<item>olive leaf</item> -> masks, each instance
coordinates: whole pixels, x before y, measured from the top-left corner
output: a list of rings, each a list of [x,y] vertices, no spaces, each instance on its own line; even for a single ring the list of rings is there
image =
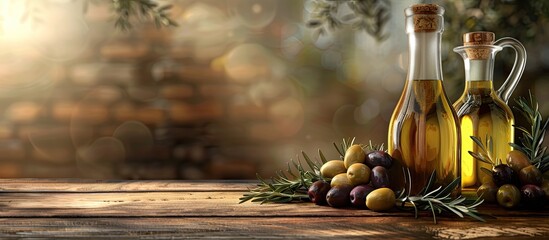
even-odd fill
[[[170,18],[169,11],[172,7],[172,5],[165,5],[161,6],[154,0],[112,0],[114,12],[116,13],[117,17],[114,26],[123,31],[127,31],[133,28],[132,20],[153,20],[157,28],[173,26],[177,26],[176,22]]]
[[[313,38],[316,38],[333,30],[340,28],[344,25],[350,25],[354,28],[362,30],[371,36],[375,38],[378,42],[382,42],[388,38],[389,34],[384,31],[386,24],[390,21],[391,3],[389,0],[339,0],[335,1],[331,0],[312,0],[313,8],[308,19],[306,26],[314,29],[314,33]],[[339,11],[345,7],[350,11],[340,17]]]

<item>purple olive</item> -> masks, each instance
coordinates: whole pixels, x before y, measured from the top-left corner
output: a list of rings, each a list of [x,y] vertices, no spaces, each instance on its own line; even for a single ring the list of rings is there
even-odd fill
[[[372,167],[371,176],[371,183],[372,185],[375,189],[380,188],[387,187],[387,189],[390,185],[388,173],[386,169],[387,168],[385,168],[381,166],[377,166],[373,168]]]
[[[328,192],[326,196],[326,200],[328,204],[332,207],[337,208],[341,208],[350,205],[350,193],[352,189],[352,186],[348,186],[344,185],[346,186],[336,186],[331,188]]]
[[[392,165],[393,160],[389,154],[387,152],[383,151],[373,151],[369,153],[368,153],[366,157],[365,164],[371,169],[377,166],[381,166],[387,168],[385,169],[389,169]]]
[[[359,186],[354,187],[350,193],[350,199],[353,206],[360,208],[366,208],[366,196],[375,189],[372,186],[368,185],[357,185]]]
[[[543,207],[545,199],[545,193],[539,186],[529,184],[524,186],[521,189],[521,198],[524,205],[529,208],[539,208]]]
[[[308,190],[308,195],[311,201],[316,204],[319,205],[326,205],[326,196],[328,192],[330,189],[330,183],[327,182],[322,180],[318,180],[311,185]]]
[[[505,164],[501,164],[494,167],[492,175],[494,183],[499,187],[506,184],[512,184],[517,185],[518,181],[518,178],[516,174],[508,165]]]

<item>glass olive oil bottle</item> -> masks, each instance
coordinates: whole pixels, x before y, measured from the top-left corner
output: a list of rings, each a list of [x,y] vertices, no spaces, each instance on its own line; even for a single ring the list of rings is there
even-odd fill
[[[524,69],[526,57],[526,51],[520,42],[511,38],[503,38],[494,43],[495,34],[490,32],[473,32],[464,34],[464,45],[453,50],[460,54],[464,60],[466,82],[464,93],[454,104],[460,122],[462,139],[461,152],[462,190],[465,195],[474,195],[479,186],[491,177],[480,168],[492,169],[492,165],[477,160],[470,155],[469,151],[479,153],[479,147],[472,141],[471,136],[477,137],[483,144],[487,142],[487,138],[491,139],[491,156],[493,160],[499,159],[505,163],[507,155],[512,149],[509,143],[513,142],[514,136],[513,124],[514,120],[512,111],[506,104],[517,84]],[[494,59],[497,52],[501,51],[505,47],[510,47],[516,50],[517,56],[515,65],[509,77],[498,91],[494,90],[493,83]]]
[[[407,78],[402,95],[395,108],[390,123],[388,137],[388,151],[399,162],[410,170],[411,180],[411,194],[418,194],[426,184],[434,169],[437,173],[436,186],[446,186],[460,176],[460,132],[457,116],[446,95],[442,82],[441,56],[440,52],[441,38],[443,30],[443,8],[434,4],[417,4],[405,9],[406,21],[406,31],[408,35],[410,57]],[[459,186],[453,192],[456,196],[461,191]]]

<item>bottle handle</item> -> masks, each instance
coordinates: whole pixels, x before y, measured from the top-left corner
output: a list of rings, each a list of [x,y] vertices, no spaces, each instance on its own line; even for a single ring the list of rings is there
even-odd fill
[[[527,56],[526,50],[524,46],[517,40],[513,38],[508,37],[504,37],[496,41],[493,45],[499,46],[504,48],[508,47],[512,48],[515,52],[515,59],[513,67],[509,75],[505,81],[497,91],[497,95],[506,103],[507,103],[516,87],[520,79],[525,68]]]

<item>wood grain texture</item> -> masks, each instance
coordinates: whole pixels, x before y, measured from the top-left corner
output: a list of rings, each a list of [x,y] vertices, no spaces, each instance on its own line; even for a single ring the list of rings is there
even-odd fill
[[[262,205],[255,203],[249,203],[240,204],[238,199],[244,192],[124,192],[120,193],[110,192],[108,193],[6,193],[0,194],[0,207],[4,210],[0,212],[0,217],[57,217],[61,216],[74,217],[113,217],[117,216],[150,217],[158,216],[181,217],[198,216],[219,217],[236,216],[240,217],[253,216],[309,216],[313,217],[324,216],[358,216],[403,215],[410,216],[410,214],[397,212],[393,213],[378,213],[370,211],[349,209],[338,209],[327,207],[322,207],[309,203],[281,204],[268,204]]]
[[[396,211],[381,213],[366,210],[348,209],[337,209],[325,206],[317,206],[311,203],[275,204],[261,204],[248,202],[239,205],[239,198],[245,192],[211,192],[203,191],[189,192],[185,191],[179,192],[156,192],[95,192],[83,193],[79,192],[71,193],[16,193],[12,192],[0,194],[0,217],[58,217],[62,216],[71,217],[75,216],[96,217],[130,216],[137,217],[153,217],[158,216],[181,217],[198,216],[221,217],[236,216],[240,217],[259,216],[309,216],[313,217],[334,216],[412,216],[412,213]],[[494,216],[544,216],[549,217],[549,211],[514,211],[506,210],[496,206],[483,206],[481,210]]]
[[[415,238],[460,239],[493,238],[502,239],[549,238],[549,209],[534,211],[509,211],[493,205],[482,205],[481,212],[497,217],[487,219],[487,223],[449,216],[441,216],[437,225],[433,224],[431,215],[425,213],[415,220],[412,213],[392,211],[383,213],[353,209],[338,209],[314,205],[310,203],[276,204],[238,203],[239,199],[248,187],[253,187],[255,183],[242,181],[235,182],[139,181],[108,181],[49,179],[3,179],[0,184],[0,238],[58,238],[81,239],[115,238],[130,239],[216,238],[229,239],[328,239],[348,238],[353,239],[406,239]]]
[[[74,218],[70,219],[64,218],[0,218],[0,238],[18,237],[47,238],[80,238],[99,239],[110,238],[145,239],[177,239],[184,238],[195,239],[199,238],[212,239],[220,238],[225,239],[398,239],[425,239],[429,238],[444,239],[467,239],[482,238],[515,239],[531,238],[542,239],[549,236],[549,228],[546,223],[526,221],[522,219],[507,218],[503,220],[514,224],[503,226],[466,221],[443,221],[436,225],[427,220],[399,217],[390,218],[376,217],[327,217],[319,218],[299,217],[291,218],[282,218]]]
[[[209,192],[222,191],[245,191],[249,188],[255,187],[256,182],[252,181],[193,181],[163,180],[162,181],[154,180],[147,181],[143,180],[130,181],[110,180],[96,180],[74,179],[0,179],[0,193],[5,192],[34,192],[45,193],[66,192],[75,193],[80,192],[84,193],[91,192],[99,193],[108,192],[165,192],[169,191],[174,192],[188,192],[205,191]]]

